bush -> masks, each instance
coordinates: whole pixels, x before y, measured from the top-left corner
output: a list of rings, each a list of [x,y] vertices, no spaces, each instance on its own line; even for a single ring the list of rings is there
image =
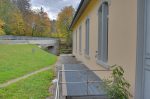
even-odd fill
[[[128,90],[130,88],[130,84],[128,83],[124,77],[124,71],[122,67],[120,66],[115,66],[117,65],[113,66],[112,67],[113,71],[112,72],[111,79],[104,79],[104,88],[107,93],[108,97],[108,98],[113,99],[128,99],[133,96],[131,94]]]

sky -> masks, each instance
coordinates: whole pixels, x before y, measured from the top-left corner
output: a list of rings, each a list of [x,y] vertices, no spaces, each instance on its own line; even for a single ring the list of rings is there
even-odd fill
[[[31,7],[33,10],[36,9],[41,9],[39,8],[43,7],[45,12],[47,12],[51,20],[52,19],[56,19],[58,14],[61,10],[63,8],[66,6],[70,6],[71,4],[76,10],[80,2],[80,0],[31,0]]]

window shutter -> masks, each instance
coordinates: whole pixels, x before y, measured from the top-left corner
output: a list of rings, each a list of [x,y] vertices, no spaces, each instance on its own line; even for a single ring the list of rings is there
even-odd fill
[[[108,60],[108,3],[104,2],[101,6],[101,7],[99,11],[99,18],[98,16],[99,20],[98,18],[99,25],[98,23],[99,27],[98,42],[98,60],[99,60],[106,63]]]
[[[89,55],[89,33],[90,29],[89,31],[90,27],[90,22],[89,17],[86,21],[86,42],[85,46],[86,44],[85,53],[87,55]]]

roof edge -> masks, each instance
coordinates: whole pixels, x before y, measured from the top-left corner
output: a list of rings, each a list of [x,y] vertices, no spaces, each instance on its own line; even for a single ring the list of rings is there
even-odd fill
[[[73,19],[69,28],[71,30],[73,26],[74,26],[76,22],[79,18],[84,10],[87,6],[90,0],[81,0],[81,1],[77,10],[75,14]]]

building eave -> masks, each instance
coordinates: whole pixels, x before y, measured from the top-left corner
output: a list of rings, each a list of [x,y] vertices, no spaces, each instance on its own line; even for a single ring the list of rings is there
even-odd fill
[[[78,20],[82,14],[84,10],[87,6],[90,0],[81,0],[81,1],[77,10],[75,14],[73,19],[69,28],[71,30]]]

